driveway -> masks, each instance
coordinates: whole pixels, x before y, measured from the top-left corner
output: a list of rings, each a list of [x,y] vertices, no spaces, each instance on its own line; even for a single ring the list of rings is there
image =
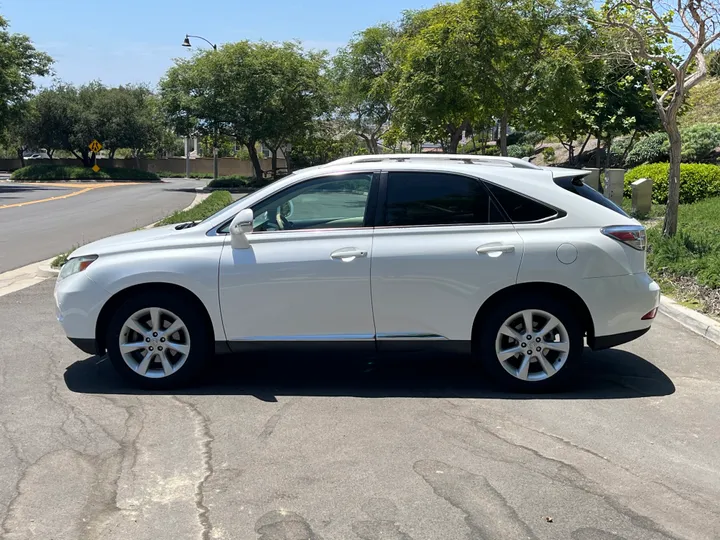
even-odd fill
[[[68,344],[53,316],[51,280],[0,298],[0,426],[0,516],[4,538],[85,539],[437,540],[534,538],[588,540],[718,538],[720,521],[720,385],[717,378],[720,349],[661,315],[648,335],[618,350],[587,354],[575,392],[544,397],[495,393],[462,358],[435,358],[419,355],[377,358],[282,355],[271,357],[256,355],[215,359],[206,384],[178,393],[146,394],[125,386],[103,358],[89,357]]]

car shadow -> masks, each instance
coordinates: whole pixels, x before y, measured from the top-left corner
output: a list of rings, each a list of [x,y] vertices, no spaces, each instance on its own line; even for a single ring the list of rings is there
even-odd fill
[[[635,354],[620,350],[592,352],[587,348],[572,391],[544,394],[521,394],[498,391],[466,357],[422,353],[372,357],[355,355],[304,354],[282,355],[254,354],[250,362],[247,355],[215,357],[203,380],[193,387],[163,391],[145,391],[129,385],[115,372],[107,358],[95,356],[70,364],[64,375],[65,384],[72,392],[106,394],[245,395],[272,402],[279,396],[346,396],[370,398],[389,397],[514,399],[622,399],[669,395],[675,392],[675,385],[662,370]]]

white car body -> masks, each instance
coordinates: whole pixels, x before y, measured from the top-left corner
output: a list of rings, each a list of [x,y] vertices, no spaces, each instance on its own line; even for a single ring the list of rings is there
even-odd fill
[[[637,221],[558,186],[553,177],[584,174],[580,171],[540,168],[508,158],[466,160],[421,156],[399,155],[347,159],[295,173],[245,197],[197,226],[179,229],[167,226],[115,236],[80,247],[70,257],[98,256],[86,269],[58,281],[55,291],[58,317],[68,337],[86,352],[101,353],[107,346],[103,338],[109,313],[127,292],[162,286],[183,289],[198,299],[208,315],[217,352],[235,351],[247,346],[289,342],[345,342],[379,348],[419,341],[465,347],[470,344],[484,306],[502,292],[541,289],[548,294],[577,295],[586,309],[585,333],[590,347],[605,348],[633,339],[648,330],[659,302],[659,288],[645,271],[645,253],[601,232],[604,227],[639,226]],[[230,235],[217,232],[243,209],[254,207],[276,194],[314,178],[371,172],[375,183],[396,172],[430,172],[471,177],[505,188],[559,210],[556,217],[539,222],[416,226],[363,226],[325,229],[269,230],[247,234],[248,249],[233,249]]]

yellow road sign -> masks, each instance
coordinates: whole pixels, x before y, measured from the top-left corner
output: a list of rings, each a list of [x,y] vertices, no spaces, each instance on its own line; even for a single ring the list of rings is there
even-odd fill
[[[96,163],[92,168],[93,171],[97,173],[100,169],[100,168]]]
[[[95,140],[94,140],[89,144],[89,148],[92,152],[97,153],[102,149],[102,145],[99,141]]]

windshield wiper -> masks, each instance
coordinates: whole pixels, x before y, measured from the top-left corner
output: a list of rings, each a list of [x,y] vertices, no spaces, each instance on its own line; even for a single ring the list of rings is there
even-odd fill
[[[197,221],[193,221],[179,224],[174,228],[177,230],[185,229],[187,228],[191,228],[199,224],[201,220],[195,220]]]

